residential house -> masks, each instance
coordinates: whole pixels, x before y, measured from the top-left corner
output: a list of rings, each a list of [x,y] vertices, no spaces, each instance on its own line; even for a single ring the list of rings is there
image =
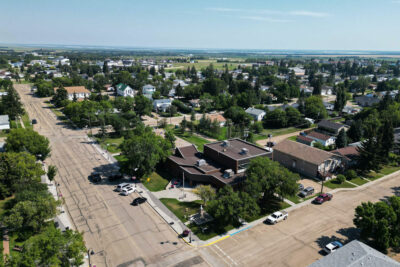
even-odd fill
[[[89,97],[91,93],[89,90],[88,90],[83,86],[72,86],[68,87],[64,87],[64,88],[67,92],[68,96],[68,99],[72,101],[74,99],[74,95],[78,100],[82,100]],[[53,89],[56,92],[59,88],[57,87]]]
[[[197,183],[210,184],[218,188],[222,187],[227,184],[235,186],[241,183],[245,180],[245,171],[252,159],[259,157],[269,157],[272,153],[251,143],[236,138],[224,141],[215,142],[204,145],[204,152],[200,153],[194,145],[184,147],[176,148],[175,153],[167,159],[167,166],[171,173],[176,177],[184,177],[187,182],[192,185]]]
[[[172,104],[172,100],[170,99],[158,99],[153,101],[153,108],[155,111],[159,111],[166,112],[168,109]]]
[[[147,84],[142,87],[142,92],[144,96],[150,99],[152,99],[152,96],[153,94],[156,90],[155,86],[151,85],[152,84]]]
[[[324,146],[328,146],[333,145],[335,144],[336,138],[328,135],[326,135],[322,133],[314,131],[312,131],[305,136],[309,138],[310,138],[318,142]]]
[[[334,104],[329,102],[323,102],[323,106],[324,105],[326,110],[329,111],[333,111],[334,109]]]
[[[303,144],[310,146],[314,146],[314,144],[318,141],[316,141],[313,139],[306,136],[300,135],[298,137],[297,135],[296,141]]]
[[[318,177],[320,178],[329,176],[329,173],[334,173],[337,169],[341,167],[341,163],[342,159],[341,156],[319,149],[297,142],[291,141],[286,139],[277,144],[274,148],[272,159],[278,162],[284,166],[292,170],[308,177]]]
[[[185,81],[177,79],[173,81],[173,87],[177,87],[179,85],[182,87],[184,87],[188,85]]]
[[[191,99],[193,100],[189,100],[190,105],[194,108],[199,108],[200,106],[200,100],[198,99]]]
[[[346,131],[350,128],[346,125],[329,121],[327,120],[321,120],[318,124],[318,131],[327,134],[337,136],[342,129]]]
[[[365,95],[363,96],[359,96],[354,99],[358,105],[362,106],[363,107],[367,107],[371,106],[380,102],[380,99],[377,97],[373,95]]]
[[[114,87],[113,88],[111,84],[106,84],[105,83],[104,88],[107,92],[113,92],[115,90]]]
[[[342,113],[349,114],[355,114],[360,112],[361,110],[361,109],[356,107],[350,106],[346,106],[342,109]]]
[[[128,85],[121,83],[119,83],[116,87],[117,95],[125,97],[129,96],[130,97],[134,97],[135,95],[135,91]]]
[[[10,129],[10,125],[9,116],[7,115],[0,115],[0,130],[8,130]]]
[[[321,95],[324,96],[332,95],[333,93],[333,87],[331,86],[323,86],[321,90]]]
[[[246,113],[252,116],[255,121],[261,121],[266,114],[267,113],[263,110],[250,107],[244,111],[246,112]]]
[[[220,127],[224,127],[226,123],[226,119],[220,114],[217,113],[213,114],[207,114],[206,117],[207,118],[211,120],[212,121],[217,121]]]
[[[357,159],[359,155],[359,152],[357,147],[355,146],[348,146],[343,148],[337,149],[332,151],[332,153],[342,156],[343,159],[343,163],[346,167],[354,165],[357,163]]]
[[[337,250],[335,253],[331,253],[311,264],[309,267],[354,267],[358,266],[369,267],[399,267],[400,263],[387,256],[371,247],[357,240],[353,240]]]

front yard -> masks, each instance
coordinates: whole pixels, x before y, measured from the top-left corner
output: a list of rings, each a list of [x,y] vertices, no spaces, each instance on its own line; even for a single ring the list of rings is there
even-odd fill
[[[183,222],[187,221],[189,216],[195,214],[199,212],[202,201],[200,200],[195,201],[191,202],[180,202],[179,200],[170,198],[161,198],[160,201],[172,212]]]
[[[332,189],[341,188],[352,188],[356,187],[356,186],[346,181],[344,183],[340,184],[336,179],[333,179],[326,182],[324,182],[324,186],[325,186]]]
[[[142,184],[150,191],[154,192],[161,191],[166,189],[166,187],[171,179],[166,173],[160,171],[156,171],[151,174],[147,177],[142,179]]]
[[[120,145],[124,140],[124,139],[125,138],[112,135],[109,135],[111,136],[105,138],[97,137],[95,138],[102,148],[113,154],[118,153],[122,152],[121,151],[119,147]]]
[[[182,133],[180,130],[181,129],[175,129],[174,132],[175,135],[195,145],[197,145],[196,146],[200,152],[204,152],[203,151],[204,144],[210,143],[209,141],[205,139],[198,136],[192,135],[190,133],[186,132],[183,134]]]

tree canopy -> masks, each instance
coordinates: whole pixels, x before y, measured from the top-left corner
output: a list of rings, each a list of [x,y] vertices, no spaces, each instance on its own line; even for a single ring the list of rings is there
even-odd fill
[[[49,140],[45,137],[39,134],[31,129],[19,128],[15,128],[17,129],[12,129],[7,137],[5,147],[7,152],[20,152],[27,151],[32,154],[38,159],[43,160],[47,158],[50,154]]]

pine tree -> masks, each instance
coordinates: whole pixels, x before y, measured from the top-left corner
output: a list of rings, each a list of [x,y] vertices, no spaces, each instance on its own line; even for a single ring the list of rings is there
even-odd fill
[[[378,141],[380,145],[379,147],[379,151],[380,161],[387,164],[389,156],[389,152],[393,149],[395,145],[394,136],[394,131],[392,123],[390,120],[385,120],[383,124],[380,128],[378,134]]]
[[[347,141],[347,135],[345,130],[343,128],[339,133],[336,140],[336,146],[337,148],[341,148],[346,147],[348,142]]]
[[[106,60],[103,65],[103,73],[106,74],[109,72],[108,66]]]

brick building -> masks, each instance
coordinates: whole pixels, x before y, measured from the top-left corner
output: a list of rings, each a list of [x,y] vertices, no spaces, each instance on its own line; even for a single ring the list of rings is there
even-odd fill
[[[194,145],[184,147],[176,148],[174,155],[170,156],[167,161],[167,165],[169,169],[176,178],[183,178],[191,184],[197,183],[210,184],[216,187],[221,187],[227,184],[236,185],[242,182],[245,178],[244,173],[251,159],[258,157],[269,157],[272,153],[253,144],[240,139],[231,139],[229,140],[205,144],[203,153],[199,152]]]

